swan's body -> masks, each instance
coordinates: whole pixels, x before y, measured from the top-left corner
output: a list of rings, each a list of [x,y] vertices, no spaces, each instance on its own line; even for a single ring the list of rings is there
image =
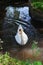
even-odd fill
[[[23,30],[22,26],[20,25],[19,25],[17,33],[15,37],[17,43],[21,45],[25,45],[27,43],[28,39],[28,37]]]

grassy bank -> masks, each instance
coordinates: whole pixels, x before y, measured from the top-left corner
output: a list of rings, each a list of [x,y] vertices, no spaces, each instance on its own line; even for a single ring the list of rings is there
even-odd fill
[[[29,60],[23,61],[10,57],[9,53],[6,52],[4,55],[0,54],[0,65],[43,65],[41,61],[32,61],[32,62]]]

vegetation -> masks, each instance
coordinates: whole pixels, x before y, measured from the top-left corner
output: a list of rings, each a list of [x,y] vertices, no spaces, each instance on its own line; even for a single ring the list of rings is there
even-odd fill
[[[20,18],[19,17],[20,12],[16,10],[16,9],[15,7],[14,18],[15,20]]]
[[[35,8],[40,10],[43,11],[43,2],[33,2],[32,4]]]
[[[43,2],[43,0],[33,0],[30,2]]]
[[[38,42],[34,41],[32,43],[32,49],[38,48],[38,44],[37,46]]]
[[[24,61],[18,60],[14,58],[10,57],[9,53],[6,52],[4,55],[0,54],[0,65],[42,65],[42,62],[40,61],[35,61],[31,62],[28,60]]]
[[[40,55],[40,51],[38,46],[38,42],[34,41],[33,42],[31,48],[32,48],[33,56],[35,56],[35,57]]]
[[[32,0],[32,5],[37,9],[41,10],[43,13],[43,0]]]

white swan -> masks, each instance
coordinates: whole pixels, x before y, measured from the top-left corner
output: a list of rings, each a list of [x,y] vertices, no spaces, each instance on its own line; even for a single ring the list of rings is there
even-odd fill
[[[28,37],[25,33],[21,25],[19,25],[17,32],[16,36],[15,34],[15,39],[17,43],[21,45],[25,45],[27,43],[28,39]]]

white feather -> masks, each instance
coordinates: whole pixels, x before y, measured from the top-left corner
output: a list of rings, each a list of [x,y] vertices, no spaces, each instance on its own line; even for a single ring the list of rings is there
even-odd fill
[[[25,45],[27,43],[28,39],[28,37],[23,30],[23,29],[21,25],[19,25],[17,33],[15,36],[15,39],[17,43],[21,45]],[[19,30],[20,28],[22,31],[22,33],[20,35]]]

